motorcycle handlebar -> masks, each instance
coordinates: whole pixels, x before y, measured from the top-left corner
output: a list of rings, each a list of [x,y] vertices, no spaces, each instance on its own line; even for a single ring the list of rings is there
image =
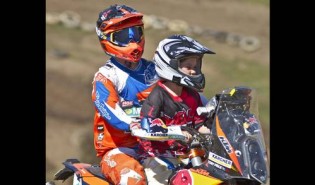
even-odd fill
[[[185,137],[182,132],[181,126],[168,126],[167,128],[167,132],[163,133],[162,132],[154,133],[148,133],[146,130],[139,128],[132,129],[131,132],[132,135],[143,139],[152,140],[162,141],[169,140],[185,140]]]
[[[132,135],[143,139],[160,141],[173,140],[178,140],[185,141],[185,136],[182,132],[182,131],[186,131],[190,133],[193,137],[199,137],[203,140],[206,140],[205,136],[197,131],[196,129],[186,126],[168,126],[167,128],[167,132],[165,133],[160,132],[158,133],[148,133],[146,130],[139,128],[132,129],[131,132]]]

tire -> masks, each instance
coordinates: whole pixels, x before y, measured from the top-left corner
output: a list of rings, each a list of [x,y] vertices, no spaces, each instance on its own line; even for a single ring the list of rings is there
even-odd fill
[[[154,24],[154,20],[151,15],[146,15],[146,13],[143,17],[143,20],[142,18],[144,25],[144,29],[150,29],[154,26],[151,26]]]
[[[175,32],[185,32],[188,28],[189,27],[188,23],[184,22],[186,21],[178,20],[172,20],[168,22],[167,26],[170,31]]]
[[[51,25],[59,24],[60,22],[59,14],[55,13],[46,13],[46,24]]]
[[[80,24],[80,28],[84,31],[91,32],[95,31],[95,24],[87,22],[83,22]]]
[[[59,15],[60,20],[65,27],[71,28],[75,28],[80,26],[80,15],[78,13],[71,11],[65,11]]]
[[[226,40],[228,33],[224,31],[221,31],[217,32],[214,36],[215,40],[220,43],[225,43],[226,41]]]
[[[199,26],[190,26],[192,27],[188,27],[185,33],[189,35],[198,35],[198,36],[202,35],[203,31],[203,29]]]
[[[259,49],[260,47],[260,42],[258,38],[254,37],[243,37],[240,41],[239,45],[241,49],[242,49],[247,52],[253,52]]]
[[[226,39],[226,43],[231,46],[238,46],[241,39],[242,38],[238,35],[229,33],[228,35],[227,33]]]
[[[167,23],[169,20],[167,18],[154,16],[155,15],[151,15],[152,23],[152,28],[155,29],[160,30],[167,29]]]

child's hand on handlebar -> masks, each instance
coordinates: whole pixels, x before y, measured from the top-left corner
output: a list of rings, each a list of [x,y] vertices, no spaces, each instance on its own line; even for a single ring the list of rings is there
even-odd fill
[[[185,142],[188,143],[192,141],[192,135],[187,131],[182,131],[182,132],[185,137]]]
[[[199,126],[198,132],[202,134],[210,134],[210,129],[207,127],[203,125],[200,127]]]

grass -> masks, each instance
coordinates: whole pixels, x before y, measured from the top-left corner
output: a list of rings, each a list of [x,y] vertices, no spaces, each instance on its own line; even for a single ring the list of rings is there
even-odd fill
[[[270,6],[270,0],[243,0],[243,1],[251,3],[260,4],[267,6]]]

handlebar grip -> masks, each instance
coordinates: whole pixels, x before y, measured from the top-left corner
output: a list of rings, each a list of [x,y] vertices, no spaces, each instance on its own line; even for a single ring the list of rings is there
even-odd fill
[[[208,114],[207,108],[205,107],[198,107],[196,110],[198,115],[200,116],[201,115]]]
[[[214,114],[215,106],[209,105],[208,105],[204,107],[197,107],[196,112],[197,110],[197,114],[200,116],[201,115],[206,115],[208,117],[212,116],[213,112]]]

